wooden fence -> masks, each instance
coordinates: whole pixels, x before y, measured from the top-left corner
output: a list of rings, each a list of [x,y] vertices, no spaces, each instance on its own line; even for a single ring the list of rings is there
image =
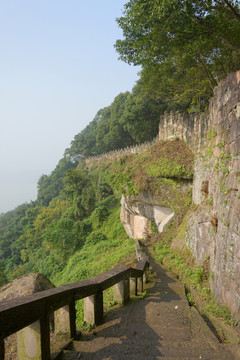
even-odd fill
[[[139,292],[143,292],[143,283],[147,281],[149,264],[149,259],[143,252],[135,268],[131,268],[126,266],[119,266],[86,280],[43,291],[27,296],[4,301],[0,303],[0,360],[4,360],[4,339],[12,334],[18,332],[18,360],[25,360],[31,359],[36,360],[51,360],[50,343],[50,315],[55,312],[54,319],[55,319],[54,330],[57,333],[66,333],[69,340],[77,337],[76,324],[76,319],[75,300],[84,299],[84,318],[86,322],[97,325],[101,323],[103,319],[103,291],[114,286],[114,297],[115,301],[120,302],[124,305],[129,299],[131,294],[135,295]]]

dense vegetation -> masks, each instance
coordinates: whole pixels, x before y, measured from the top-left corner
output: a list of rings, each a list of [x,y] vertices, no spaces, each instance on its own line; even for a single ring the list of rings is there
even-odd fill
[[[131,0],[125,4],[123,15],[117,21],[123,32],[123,40],[116,41],[116,48],[120,55],[120,59],[130,64],[142,66],[141,78],[144,90],[154,98],[167,103],[169,107],[179,106],[189,111],[194,111],[204,108],[212,94],[213,89],[228,73],[239,70],[240,61],[240,1],[230,0]]]
[[[150,189],[161,195],[163,206],[170,206],[179,214],[190,202],[189,193],[179,193],[182,179],[192,179],[193,157],[190,151],[179,140],[158,143],[140,154],[132,155],[126,155],[119,159],[104,159],[100,161],[81,161],[78,168],[68,169],[62,181],[63,187],[57,196],[50,201],[49,205],[43,206],[37,202],[20,206],[13,212],[8,213],[0,219],[1,236],[0,241],[2,263],[5,269],[2,273],[7,281],[28,272],[38,271],[44,274],[57,284],[72,281],[83,279],[106,269],[123,260],[131,263],[134,259],[134,242],[128,238],[119,219],[120,211],[120,198],[122,194],[136,194],[141,191]],[[167,190],[167,195],[162,195]],[[175,156],[178,151],[178,157]],[[104,253],[104,257],[100,256]]]

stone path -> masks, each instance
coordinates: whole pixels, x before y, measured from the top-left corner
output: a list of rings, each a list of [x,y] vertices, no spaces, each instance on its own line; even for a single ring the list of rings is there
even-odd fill
[[[224,344],[220,344],[201,317],[195,308],[190,308],[186,298],[183,284],[176,279],[174,275],[163,268],[152,259],[151,264],[153,270],[154,278],[148,290],[148,294],[144,299],[131,301],[127,306],[122,306],[107,313],[104,324],[95,329],[93,333],[85,335],[78,341],[74,341],[74,351],[69,351],[65,353],[64,360],[75,360],[79,359],[90,360],[137,360],[141,359],[152,360],[232,360],[236,359]]]

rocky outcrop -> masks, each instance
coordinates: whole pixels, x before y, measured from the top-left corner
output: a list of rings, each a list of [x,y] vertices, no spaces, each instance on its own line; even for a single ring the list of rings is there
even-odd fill
[[[0,288],[0,301],[6,300],[19,297],[24,296],[30,295],[37,292],[49,289],[55,287],[47,277],[42,274],[38,273],[31,273],[22,276],[13,280],[13,282],[9,283],[6,285]]]
[[[134,197],[132,196],[122,196],[121,203],[121,220],[124,227],[129,237],[136,239],[146,238],[151,231],[150,221],[154,222],[158,229],[158,232],[161,233],[166,225],[174,216],[174,212],[170,208],[166,207],[161,207],[157,205],[160,202],[150,194],[146,192]]]

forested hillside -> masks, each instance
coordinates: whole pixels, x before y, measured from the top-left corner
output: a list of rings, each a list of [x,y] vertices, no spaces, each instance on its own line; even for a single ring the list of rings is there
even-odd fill
[[[228,73],[238,70],[240,66],[240,10],[239,1],[194,1],[132,0],[126,3],[122,17],[116,20],[123,31],[123,39],[117,41],[115,46],[122,60],[134,65],[141,65],[140,79],[130,92],[122,93],[116,96],[112,104],[98,111],[95,117],[85,129],[75,136],[69,148],[65,150],[64,156],[50,175],[41,175],[38,184],[38,195],[36,201],[29,204],[23,204],[0,217],[0,285],[24,273],[34,271],[40,271],[58,283],[72,281],[92,275],[91,263],[96,271],[101,271],[125,259],[127,253],[132,254],[127,261],[133,261],[134,255],[133,245],[125,233],[119,219],[120,206],[119,201],[123,191],[137,191],[134,174],[140,163],[124,159],[113,167],[86,168],[84,158],[153,139],[157,135],[160,116],[164,111],[181,110],[192,112],[203,111],[206,107],[215,87]],[[153,185],[155,179],[164,178],[165,183],[172,184],[169,178],[179,176],[168,174],[170,170],[186,172],[186,176],[192,176],[192,170],[181,167],[167,168],[167,162],[163,163],[166,168],[166,172],[150,163],[153,159],[149,156],[149,181],[145,179],[148,186]],[[147,168],[148,161],[146,157],[144,163]],[[101,259],[101,253],[105,253],[106,257]]]
[[[167,190],[168,198],[164,201],[179,213],[190,204],[190,195],[188,191],[180,196],[177,191],[180,178],[191,179],[193,174],[192,169],[193,159],[191,154],[179,141],[175,143],[157,144],[144,151],[142,155],[129,155],[117,160],[108,159],[87,165],[83,159],[77,168],[68,170],[63,180],[63,187],[58,196],[51,200],[48,206],[41,206],[36,203],[21,206],[11,213],[6,214],[3,219],[10,217],[11,228],[6,228],[2,236],[3,265],[5,265],[4,277],[9,281],[18,276],[33,271],[37,271],[44,274],[56,283],[69,282],[83,279],[111,267],[120,261],[134,261],[134,242],[126,234],[119,218],[120,210],[120,199],[122,194],[136,194],[140,191],[147,190],[151,187],[153,191]],[[179,152],[179,158],[174,159],[177,148]],[[4,237],[9,242],[3,242]],[[7,239],[7,230],[9,235]],[[185,158],[181,154],[185,154]]]
[[[149,94],[144,91],[141,79],[133,88],[132,92],[121,93],[116,97],[111,105],[103,109],[100,109],[93,120],[81,133],[77,134],[71,144],[71,147],[65,151],[65,155],[70,157],[79,159],[91,155],[96,155],[116,149],[120,149],[133,144],[139,144],[145,141],[153,139],[158,134],[159,116],[167,109],[167,105],[159,99],[152,98]]]

